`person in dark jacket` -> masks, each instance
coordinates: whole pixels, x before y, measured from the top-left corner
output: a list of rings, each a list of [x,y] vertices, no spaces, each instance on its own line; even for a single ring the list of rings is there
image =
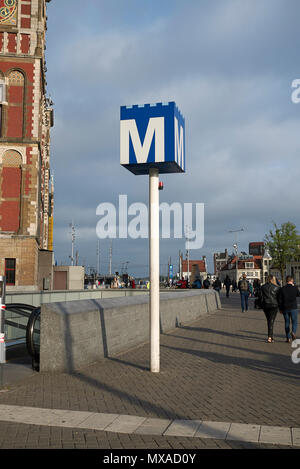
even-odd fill
[[[229,295],[230,287],[232,282],[231,281],[228,275],[227,275],[224,281],[224,283],[226,290],[226,296],[228,299]]]
[[[271,343],[274,342],[273,335],[273,330],[274,324],[279,308],[279,295],[280,289],[277,284],[275,276],[269,274],[268,280],[261,288],[261,304],[267,320],[268,332],[268,337],[267,342]]]
[[[262,308],[261,299],[261,284],[259,279],[257,279],[254,284],[254,298],[255,296],[254,307],[256,309],[260,309]]]
[[[202,283],[200,278],[199,278],[195,279],[195,280],[192,285],[192,288],[196,288],[201,289],[202,287]]]
[[[222,285],[220,280],[219,277],[217,277],[213,284],[214,291],[215,289],[217,292],[221,292],[220,291]]]
[[[204,289],[209,289],[210,285],[210,282],[207,277],[203,282],[203,285]]]
[[[294,341],[296,339],[298,310],[297,303],[297,299],[300,295],[300,292],[297,286],[294,285],[294,279],[290,276],[286,276],[286,285],[280,289],[279,299],[279,303],[280,309],[283,313],[285,322],[286,342],[291,342],[291,336]],[[292,331],[290,334],[290,322],[292,322]]]
[[[242,312],[248,311],[248,300],[250,292],[250,289],[249,282],[247,279],[247,277],[245,273],[244,275],[243,273],[242,278],[238,283],[238,288],[240,292],[241,304]]]

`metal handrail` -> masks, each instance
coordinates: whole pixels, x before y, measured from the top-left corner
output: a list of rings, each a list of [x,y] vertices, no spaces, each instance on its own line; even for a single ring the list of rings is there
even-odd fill
[[[9,326],[18,328],[26,331],[26,344],[27,350],[29,354],[32,358],[32,365],[34,369],[39,370],[39,343],[34,342],[34,334],[40,334],[40,330],[35,327],[36,322],[40,317],[40,312],[41,308],[26,304],[18,303],[14,303],[6,305],[6,311],[12,312],[24,317],[28,318],[27,325],[17,323],[13,321],[13,318],[5,319],[5,324]]]
[[[26,317],[30,317],[31,312],[37,307],[31,305],[19,303],[14,303],[12,304],[7,304],[6,307],[6,311],[16,312],[17,313],[21,315]]]
[[[35,307],[32,311],[27,324],[26,331],[26,344],[29,355],[31,355],[32,359],[32,367],[38,371],[39,370],[40,352],[40,344],[34,341],[34,334],[40,334],[40,330],[35,328],[36,320],[37,322],[40,318],[41,307]]]

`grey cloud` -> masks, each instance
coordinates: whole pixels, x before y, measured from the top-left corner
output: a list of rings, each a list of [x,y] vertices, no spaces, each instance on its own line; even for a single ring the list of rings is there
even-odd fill
[[[300,105],[291,104],[291,81],[300,76],[297,44],[300,7],[297,1],[270,0],[165,2],[159,14],[158,2],[153,0],[148,11],[143,13],[138,2],[132,1],[126,3],[102,1],[89,3],[81,25],[73,9],[69,10],[65,25],[68,33],[62,42],[62,18],[50,2],[47,56],[48,88],[55,103],[56,125],[52,132],[52,167],[55,171],[56,249],[59,258],[71,247],[65,232],[66,218],[75,218],[78,228],[78,244],[83,257],[94,261],[95,251],[93,232],[97,219],[95,212],[97,205],[104,201],[117,202],[118,194],[126,193],[130,202],[139,201],[148,203],[147,177],[135,177],[119,165],[119,105],[175,100],[186,118],[187,148],[187,175],[161,176],[166,185],[160,200],[205,203],[205,247],[194,255],[199,256],[233,244],[227,229],[242,226],[248,227],[242,242],[245,250],[249,241],[262,239],[274,219],[279,223],[289,220],[298,223],[298,194]],[[147,242],[115,241],[116,255],[121,256],[124,251],[139,265],[139,257],[147,264]],[[184,242],[161,242],[161,259],[177,256]],[[61,1],[61,15],[67,12],[69,2]],[[82,2],[73,1],[74,7]]]

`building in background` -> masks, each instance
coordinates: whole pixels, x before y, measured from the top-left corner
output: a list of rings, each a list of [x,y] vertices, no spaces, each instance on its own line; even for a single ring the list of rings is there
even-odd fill
[[[264,256],[265,251],[265,247],[264,242],[250,242],[249,245],[249,254],[255,256]]]
[[[227,275],[232,280],[240,279],[244,273],[246,274],[248,279],[254,282],[254,280],[260,280],[261,283],[265,283],[270,272],[272,259],[265,248],[264,242],[251,242],[249,245],[249,254],[243,252],[238,255],[238,263],[237,265],[237,256],[233,254],[229,256],[227,262],[222,267],[219,273],[220,280],[224,281]],[[238,270],[235,268],[238,266]]]
[[[198,276],[199,276],[202,282],[206,277],[207,279],[207,265],[206,258],[207,257],[203,256],[202,260],[183,260],[181,256],[181,268],[182,278],[186,280],[189,278],[191,284]]]
[[[295,256],[295,258],[289,262],[288,262],[286,266],[286,270],[285,274],[287,275],[291,275],[294,279],[294,280],[298,287],[300,287],[300,256]]]
[[[53,242],[53,184],[50,173],[50,129],[53,125],[53,114],[52,103],[46,94],[45,34],[46,30],[46,3],[51,0],[0,0],[0,275],[5,275],[7,279],[7,290],[36,290],[52,286]]]
[[[222,269],[227,263],[229,259],[229,257],[227,249],[225,249],[225,252],[221,253],[223,252],[214,253],[213,257],[214,267],[214,273],[216,277],[219,277]]]
[[[227,275],[228,275],[231,280],[239,280],[245,272],[247,279],[252,281],[257,280],[261,280],[262,273],[262,269],[261,256],[257,256],[245,255],[238,255],[238,272],[236,271],[236,267],[237,257],[233,256],[229,259],[228,263],[222,268],[220,275],[220,280],[224,281]]]

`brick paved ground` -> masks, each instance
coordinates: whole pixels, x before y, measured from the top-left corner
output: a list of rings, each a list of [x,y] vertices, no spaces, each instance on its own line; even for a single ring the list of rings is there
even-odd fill
[[[96,412],[102,412],[175,419],[195,419],[268,425],[300,427],[300,412],[299,387],[300,365],[293,364],[291,360],[292,347],[284,341],[283,319],[279,314],[275,326],[275,344],[266,343],[266,323],[263,312],[252,310],[242,315],[239,306],[239,298],[237,294],[228,300],[222,296],[223,309],[192,324],[180,327],[170,333],[161,335],[161,372],[157,374],[149,373],[149,345],[145,345],[94,365],[71,375],[39,373],[10,388],[8,392],[0,393],[0,404],[4,404]],[[132,435],[95,431],[0,422],[0,448],[148,448],[263,448],[275,446],[205,439]]]

